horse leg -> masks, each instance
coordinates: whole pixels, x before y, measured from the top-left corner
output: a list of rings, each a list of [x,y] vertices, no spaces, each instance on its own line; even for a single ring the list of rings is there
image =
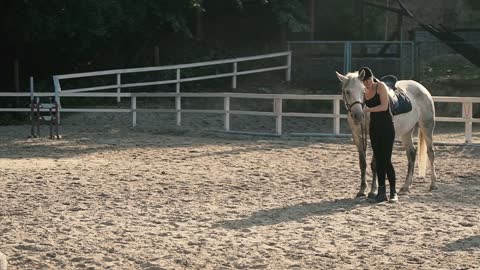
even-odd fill
[[[366,195],[367,186],[366,179],[366,166],[367,168],[366,161],[366,154],[364,150],[363,152],[363,149],[357,145],[359,154],[359,165],[361,172],[361,182],[360,189],[356,196],[357,197],[365,197]]]
[[[412,137],[413,130],[401,136],[401,139],[404,147],[406,151],[408,162],[408,168],[406,178],[404,185],[400,190],[400,193],[408,193],[410,190],[410,188],[413,178],[415,164],[416,154],[416,150],[414,144],[413,146],[413,141]]]
[[[436,190],[438,189],[437,182],[437,177],[434,162],[435,157],[435,153],[433,143],[433,132],[434,126],[428,126],[430,127],[426,127],[422,130],[424,134],[424,137],[427,148],[427,154],[430,162],[431,174],[431,182],[429,191]]]
[[[376,163],[374,155],[372,155],[371,167],[372,175],[372,182],[370,191],[367,197],[373,199],[376,198],[378,186],[376,179]]]
[[[356,124],[349,113],[347,120],[349,124],[350,128],[352,132],[352,136],[354,143],[357,148],[359,159],[359,165],[361,173],[361,183],[359,192],[356,195],[356,197],[362,197],[366,196],[366,191],[368,187],[366,181],[366,166],[367,168],[366,161],[366,147],[363,145],[367,142],[364,139],[366,135],[361,133],[363,133],[362,127],[360,124]]]

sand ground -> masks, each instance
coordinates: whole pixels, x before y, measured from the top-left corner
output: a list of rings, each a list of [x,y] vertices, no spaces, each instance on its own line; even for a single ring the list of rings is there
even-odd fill
[[[415,178],[411,194],[401,196],[398,204],[373,204],[364,199],[354,199],[359,186],[359,170],[355,148],[349,138],[266,138],[215,133],[163,132],[142,129],[116,128],[106,124],[95,128],[76,125],[62,127],[63,140],[50,140],[45,138],[27,139],[28,126],[0,127],[0,250],[8,257],[9,269],[137,269],[148,270],[171,269],[480,269],[480,146],[440,144],[436,147],[436,163],[440,190],[428,192],[429,180]],[[406,174],[406,158],[400,144],[396,144],[393,157],[400,187]],[[446,142],[458,140],[460,136],[447,132],[437,138]]]

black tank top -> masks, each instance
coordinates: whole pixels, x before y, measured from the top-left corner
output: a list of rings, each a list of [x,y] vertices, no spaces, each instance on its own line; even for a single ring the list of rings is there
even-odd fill
[[[371,112],[370,114],[371,124],[392,124],[393,122],[393,118],[389,108],[385,111],[375,112]],[[377,91],[378,85],[377,83],[376,87],[375,91],[376,91],[374,96],[370,99],[365,99],[365,104],[370,108],[375,107],[381,104],[380,97]]]

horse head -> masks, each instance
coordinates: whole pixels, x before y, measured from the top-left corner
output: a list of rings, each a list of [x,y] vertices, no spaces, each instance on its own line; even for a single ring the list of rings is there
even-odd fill
[[[363,109],[364,105],[364,94],[365,88],[362,81],[365,75],[364,71],[361,71],[360,74],[358,72],[348,73],[347,75],[343,75],[338,72],[336,74],[341,83],[342,87],[342,94],[345,106],[346,109],[351,116],[355,122],[361,122],[365,118]]]

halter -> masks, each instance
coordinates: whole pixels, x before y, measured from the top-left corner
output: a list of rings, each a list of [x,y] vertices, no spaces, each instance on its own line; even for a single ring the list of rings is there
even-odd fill
[[[362,101],[356,101],[351,104],[349,103],[348,102],[346,98],[345,92],[342,88],[342,92],[344,104],[347,111],[351,114],[351,109],[354,105],[359,104],[360,104],[363,109],[364,105],[365,107],[364,96]]]
[[[366,153],[367,147],[367,137],[366,120],[366,116],[364,117],[365,121],[360,122],[361,130],[361,144],[363,152]],[[351,104],[349,103],[348,102],[346,98],[345,92],[342,88],[342,94],[345,107],[349,114],[351,115],[351,109],[354,105],[359,104],[362,106],[362,110],[365,105],[365,98],[364,94],[363,97],[362,101],[356,101]]]

